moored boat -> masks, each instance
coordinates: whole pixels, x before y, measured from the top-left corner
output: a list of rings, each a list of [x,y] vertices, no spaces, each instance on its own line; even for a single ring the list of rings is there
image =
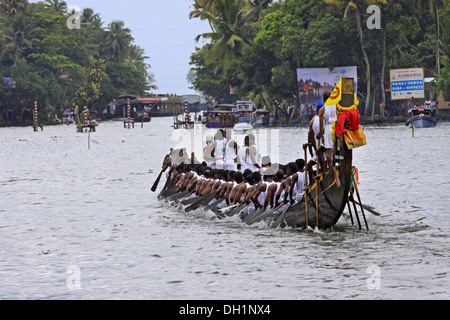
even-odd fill
[[[239,121],[237,113],[233,111],[234,105],[216,105],[213,110],[208,111],[204,113],[204,123],[207,128],[233,128],[235,124]]]
[[[240,131],[245,132],[253,129],[253,117],[254,105],[252,101],[237,101],[235,106],[233,110],[238,116],[238,123],[235,124],[234,129],[236,131]]]
[[[435,113],[435,109],[433,109],[426,105],[422,107],[416,107],[409,110],[409,118],[406,122],[406,126],[410,128],[414,127],[417,128],[431,128],[436,126],[437,122]]]
[[[262,127],[269,126],[270,124],[270,112],[266,110],[259,109],[254,112],[253,113],[253,126],[256,127]]]

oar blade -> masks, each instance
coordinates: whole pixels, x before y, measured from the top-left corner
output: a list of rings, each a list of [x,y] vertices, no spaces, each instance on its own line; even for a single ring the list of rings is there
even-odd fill
[[[164,171],[165,170],[161,170],[161,171],[158,176],[151,189],[152,192],[155,192],[160,181],[162,175]]]

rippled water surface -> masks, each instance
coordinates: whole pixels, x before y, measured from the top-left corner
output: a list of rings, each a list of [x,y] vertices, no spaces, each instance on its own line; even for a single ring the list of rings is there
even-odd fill
[[[30,128],[0,128],[0,299],[448,299],[450,292],[450,218],[449,147],[450,123],[441,123],[435,129],[417,129],[414,139],[404,125],[384,127],[364,127],[369,145],[354,151],[354,164],[359,168],[361,200],[383,214],[378,218],[366,211],[371,232],[361,231],[351,224],[349,216],[345,214],[334,229],[320,233],[289,229],[271,229],[262,224],[247,226],[236,219],[210,220],[211,213],[198,210],[187,214],[159,200],[150,189],[159,172],[164,155],[177,142],[171,141],[171,118],[154,118],[142,128],[124,129],[121,122],[101,123],[96,133],[90,135],[77,133],[74,126],[45,127],[43,132],[36,133]],[[280,133],[280,161],[287,162],[303,156],[301,145],[306,142],[306,128],[281,128]]]

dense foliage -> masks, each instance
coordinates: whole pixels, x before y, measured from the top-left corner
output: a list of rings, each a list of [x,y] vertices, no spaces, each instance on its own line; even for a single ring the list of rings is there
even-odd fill
[[[113,21],[105,28],[98,14],[94,13],[92,9],[84,9],[80,18],[80,28],[69,28],[74,21],[68,19],[76,16],[74,11],[70,12],[66,2],[59,0],[48,0],[30,4],[27,0],[0,0],[0,120],[8,121],[28,118],[34,101],[38,101],[42,116],[47,118],[49,114],[60,114],[68,108],[85,105],[101,113],[115,97],[122,94],[143,95],[147,89],[154,88],[153,76],[149,71],[150,66],[145,63],[146,56],[143,49],[136,45],[129,29],[120,21]]]
[[[199,36],[211,41],[197,49],[191,58],[192,69],[190,75],[192,87],[220,103],[234,101],[236,96],[230,96],[229,87],[236,88],[238,98],[250,98],[282,117],[283,113],[278,111],[274,100],[297,103],[296,68],[330,68],[340,66],[358,66],[359,99],[366,115],[377,115],[379,103],[390,104],[386,91],[389,87],[389,70],[396,68],[423,67],[437,78],[437,88],[448,91],[448,58],[450,54],[450,20],[447,0],[282,0],[277,2],[268,0],[195,0],[190,16],[208,21],[211,27],[211,32]],[[381,29],[371,29],[367,27],[367,21],[373,13],[367,11],[369,5],[377,5],[381,10]]]

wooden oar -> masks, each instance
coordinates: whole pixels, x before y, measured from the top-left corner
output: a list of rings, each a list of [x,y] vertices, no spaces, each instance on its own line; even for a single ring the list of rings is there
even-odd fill
[[[359,228],[359,230],[362,230],[361,222],[360,221],[357,210],[355,202],[353,195],[353,194],[350,195],[350,199],[353,203],[353,205],[355,212],[355,216],[356,216]]]
[[[218,205],[224,201],[226,200],[224,199],[218,199],[218,200],[209,205],[205,207],[205,210],[210,210],[217,207],[217,205]]]
[[[277,219],[270,227],[273,228],[277,228],[281,223],[283,221],[286,214],[292,206],[294,204],[290,204]]]
[[[373,207],[359,203],[360,202],[355,201],[357,205],[363,206],[365,210],[369,211],[369,212],[375,216],[381,216],[381,214],[379,212],[375,211]]]
[[[240,203],[233,203],[233,204],[227,207],[220,209],[218,210],[222,213],[225,213],[232,210],[232,209],[236,208],[239,204]]]
[[[184,206],[190,205],[201,199],[201,197],[195,196],[187,199],[182,200],[180,203],[181,204]]]
[[[167,170],[167,166],[165,169],[164,167],[167,162],[170,158],[170,155],[166,155],[163,162],[163,167],[156,180],[153,185],[151,189],[152,192],[155,192],[160,181],[162,175],[165,170]]]
[[[209,194],[202,197],[196,202],[192,204],[185,209],[186,212],[189,212],[194,210],[203,205],[208,203],[215,197],[217,192],[213,192]]]
[[[354,221],[351,209],[350,203],[350,199],[348,196],[347,201],[348,210],[350,215],[352,225],[354,225]]]
[[[170,198],[170,200],[174,200],[176,204],[180,202],[182,198],[188,197],[194,192],[187,190],[182,192],[181,192],[178,194]]]
[[[234,216],[235,215],[241,211],[247,206],[249,205],[247,203],[243,203],[241,204],[236,208],[226,213],[227,216],[230,217]]]
[[[268,216],[272,214],[283,206],[284,205],[283,203],[275,207],[265,211],[255,216],[251,219],[250,218],[247,222],[246,221],[247,225],[251,225],[255,223],[257,223],[261,221]]]
[[[316,200],[315,198],[316,206],[316,230],[320,229],[319,228],[319,195],[320,175],[320,166],[319,155],[317,155],[317,163],[316,182]],[[319,138],[318,141],[318,145],[320,148],[321,144],[321,138]],[[322,168],[323,175],[325,175],[325,168]]]
[[[370,231],[369,228],[367,220],[364,212],[364,208],[362,204],[360,203],[362,203],[358,189],[356,180],[354,183],[354,185],[358,199],[360,204],[361,210],[363,216],[367,231]]]
[[[317,231],[319,228],[319,179],[321,178],[315,178],[317,179],[316,186],[316,200],[315,198],[316,206],[316,227]]]
[[[267,210],[263,207],[256,209],[253,213],[246,215],[248,216],[244,218],[244,222],[246,223],[254,218],[258,215]]]
[[[162,175],[165,170],[164,168],[159,174],[151,189],[152,192],[155,192],[156,190]]]
[[[305,145],[302,147],[304,148],[305,162],[305,187],[306,185],[308,187],[308,191],[307,189],[304,196],[305,200],[305,204],[306,224],[306,228],[308,228],[309,224],[309,208],[308,204],[309,200],[308,201],[309,187],[308,176],[309,172],[307,171],[309,171],[307,159],[307,146]],[[316,149],[317,160],[318,162],[319,160],[318,156],[317,151]]]
[[[175,185],[175,182],[174,184],[170,184],[167,190],[164,191],[159,194],[159,197],[166,198],[173,195],[177,194],[179,190],[178,186]]]
[[[166,179],[166,181],[161,191],[161,192],[166,190],[170,183],[171,183],[171,179],[169,178],[170,176]]]

